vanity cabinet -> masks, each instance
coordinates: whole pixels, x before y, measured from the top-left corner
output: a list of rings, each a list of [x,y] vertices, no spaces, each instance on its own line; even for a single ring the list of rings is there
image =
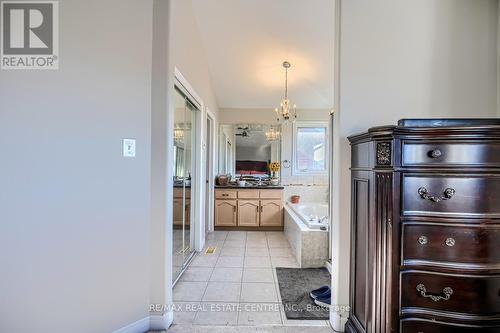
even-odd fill
[[[215,212],[215,228],[253,229],[274,230],[283,230],[283,203],[282,199],[283,193],[283,189],[255,189],[251,188],[245,189],[216,189]]]
[[[217,199],[215,202],[215,216],[216,226],[227,226],[231,227],[237,225],[237,200],[225,200]]]
[[[184,222],[186,226],[190,225],[190,213],[191,208],[190,201],[190,189],[188,188],[185,189],[181,188],[174,188],[173,195],[174,193],[173,204],[173,226],[182,226]],[[187,197],[184,199],[184,195]],[[185,217],[185,222],[183,221]]]
[[[238,226],[258,227],[260,218],[259,216],[261,207],[258,200],[238,200]]]
[[[282,226],[283,222],[283,204],[281,200],[261,200],[260,217],[260,226]]]

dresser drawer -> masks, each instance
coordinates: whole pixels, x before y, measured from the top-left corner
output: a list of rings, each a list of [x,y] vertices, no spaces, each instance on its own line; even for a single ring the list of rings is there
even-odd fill
[[[500,164],[500,142],[487,143],[483,142],[454,143],[444,142],[430,142],[424,143],[409,141],[404,141],[402,145],[402,162],[403,166],[464,166],[493,166],[498,167]]]
[[[500,313],[500,275],[481,276],[433,273],[421,271],[403,271],[401,274],[401,313],[408,314],[415,312],[415,308],[431,311],[436,310],[442,311],[468,314],[495,315]]]
[[[216,199],[236,199],[237,197],[237,191],[233,190],[216,190]]]
[[[462,325],[449,323],[429,321],[425,320],[417,319],[407,319],[401,321],[401,333],[496,333],[500,332],[500,326],[496,327],[487,327],[487,328],[471,325]]]
[[[500,218],[500,213],[499,195],[500,191],[500,176],[496,175],[438,175],[438,176],[427,174],[404,174],[402,182],[402,214],[406,216],[442,216],[485,217]]]
[[[403,224],[403,240],[402,244],[403,248],[402,256],[404,265],[432,264],[431,265],[455,267],[459,268],[468,265],[472,268],[485,268],[500,267],[500,225],[453,225],[426,223],[427,224],[419,223],[415,224]]]

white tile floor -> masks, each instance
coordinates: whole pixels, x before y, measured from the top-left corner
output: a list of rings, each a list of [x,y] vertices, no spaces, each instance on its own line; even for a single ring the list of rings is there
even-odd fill
[[[207,246],[215,246],[217,251],[213,254],[198,254],[175,287],[173,297],[176,306],[174,316],[174,324],[179,325],[250,326],[272,325],[281,326],[312,326],[329,327],[329,322],[322,320],[314,321],[288,320],[282,309],[275,267],[298,267],[288,242],[283,232],[217,231],[207,236]]]

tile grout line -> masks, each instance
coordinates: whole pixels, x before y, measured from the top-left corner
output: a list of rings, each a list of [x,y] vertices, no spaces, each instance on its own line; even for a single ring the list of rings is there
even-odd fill
[[[236,326],[240,326],[240,322],[241,308],[241,298],[243,287],[243,278],[245,267],[246,258],[247,250],[246,248],[248,235],[245,231],[245,244],[243,260],[243,265],[241,277],[240,282],[240,290],[238,300],[238,311],[236,321]]]
[[[200,301],[201,302],[203,301],[203,297],[204,298],[208,288],[208,285],[215,269],[217,263],[220,257],[220,253],[219,256],[218,256],[215,264],[212,268],[212,271],[210,275],[209,281],[207,281],[206,286]],[[199,311],[197,311],[197,313],[195,315],[195,321],[197,316]],[[224,243],[226,238],[227,238],[227,233],[226,236],[223,243]]]

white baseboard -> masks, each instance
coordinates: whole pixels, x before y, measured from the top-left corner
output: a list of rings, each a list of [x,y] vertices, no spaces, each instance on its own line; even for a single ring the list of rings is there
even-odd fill
[[[113,331],[113,333],[142,333],[147,332],[150,328],[150,317],[148,316],[117,330]]]
[[[173,312],[168,312],[162,315],[150,315],[150,319],[149,328],[151,330],[164,330],[168,329],[171,325],[173,321]]]
[[[335,312],[330,312],[330,322],[334,331],[339,332],[344,332],[345,325],[347,321],[347,318],[345,317],[340,316],[339,313]]]

